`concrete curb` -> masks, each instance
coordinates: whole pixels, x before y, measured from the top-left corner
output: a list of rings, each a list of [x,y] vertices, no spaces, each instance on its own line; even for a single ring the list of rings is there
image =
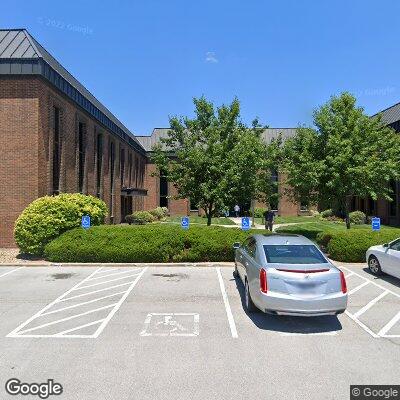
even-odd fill
[[[39,263],[34,263],[0,263],[0,268],[5,267],[15,267],[13,268],[22,267],[76,267],[141,267],[193,267],[197,268],[202,267],[233,267],[234,263],[232,262],[210,262],[188,263],[53,263],[47,262]]]

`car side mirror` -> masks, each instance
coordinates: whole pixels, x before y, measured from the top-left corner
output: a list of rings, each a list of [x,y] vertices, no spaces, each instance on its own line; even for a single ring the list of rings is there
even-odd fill
[[[384,248],[389,247],[389,243],[385,243],[384,245],[383,243],[383,247],[386,247]]]
[[[233,245],[233,249],[239,249],[241,246],[242,245],[238,242],[235,242]]]

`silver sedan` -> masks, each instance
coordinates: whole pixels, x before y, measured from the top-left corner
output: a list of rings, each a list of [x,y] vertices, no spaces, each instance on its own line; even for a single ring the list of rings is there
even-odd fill
[[[262,311],[268,313],[283,315],[314,316],[342,314],[347,306],[347,289],[344,274],[328,260],[313,242],[300,235],[278,234],[264,235],[258,234],[249,237],[243,244],[235,243],[235,273],[242,281],[245,287],[245,304],[248,312]]]

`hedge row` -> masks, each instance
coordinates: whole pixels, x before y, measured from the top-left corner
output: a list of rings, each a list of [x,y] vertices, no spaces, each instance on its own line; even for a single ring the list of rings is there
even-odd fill
[[[372,246],[389,242],[400,237],[400,229],[394,229],[380,232],[373,232],[370,230],[360,230],[348,231],[331,234],[331,237],[327,245],[327,251],[330,257],[331,258],[338,261],[351,262],[362,262],[366,261],[365,257],[367,249]]]
[[[93,227],[86,231],[80,228],[66,232],[47,245],[45,249],[45,257],[49,260],[55,262],[105,262],[124,263],[147,262],[203,262],[234,261],[234,252],[232,246],[234,242],[243,242],[248,235],[255,231],[244,232],[235,228],[210,227],[202,226],[193,226],[187,231],[176,225],[158,224],[150,224],[148,225],[120,226],[104,226]],[[257,229],[256,233],[267,233]]]
[[[344,229],[340,229],[336,226],[331,226],[324,224],[303,224],[297,228],[295,225],[276,229],[281,233],[287,232],[293,234],[299,234],[305,236],[321,245],[327,252],[330,258],[337,261],[350,262],[365,262],[365,255],[368,248],[372,246],[389,242],[400,237],[400,229],[388,228],[383,227],[381,231],[377,232],[373,232],[370,228],[365,228],[361,227],[356,229],[354,227],[349,230]]]

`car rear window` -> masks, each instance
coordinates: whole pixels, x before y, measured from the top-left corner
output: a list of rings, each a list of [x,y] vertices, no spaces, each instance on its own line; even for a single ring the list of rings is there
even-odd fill
[[[268,263],[293,264],[315,264],[326,263],[328,262],[316,246],[312,245],[263,245],[265,253]]]

